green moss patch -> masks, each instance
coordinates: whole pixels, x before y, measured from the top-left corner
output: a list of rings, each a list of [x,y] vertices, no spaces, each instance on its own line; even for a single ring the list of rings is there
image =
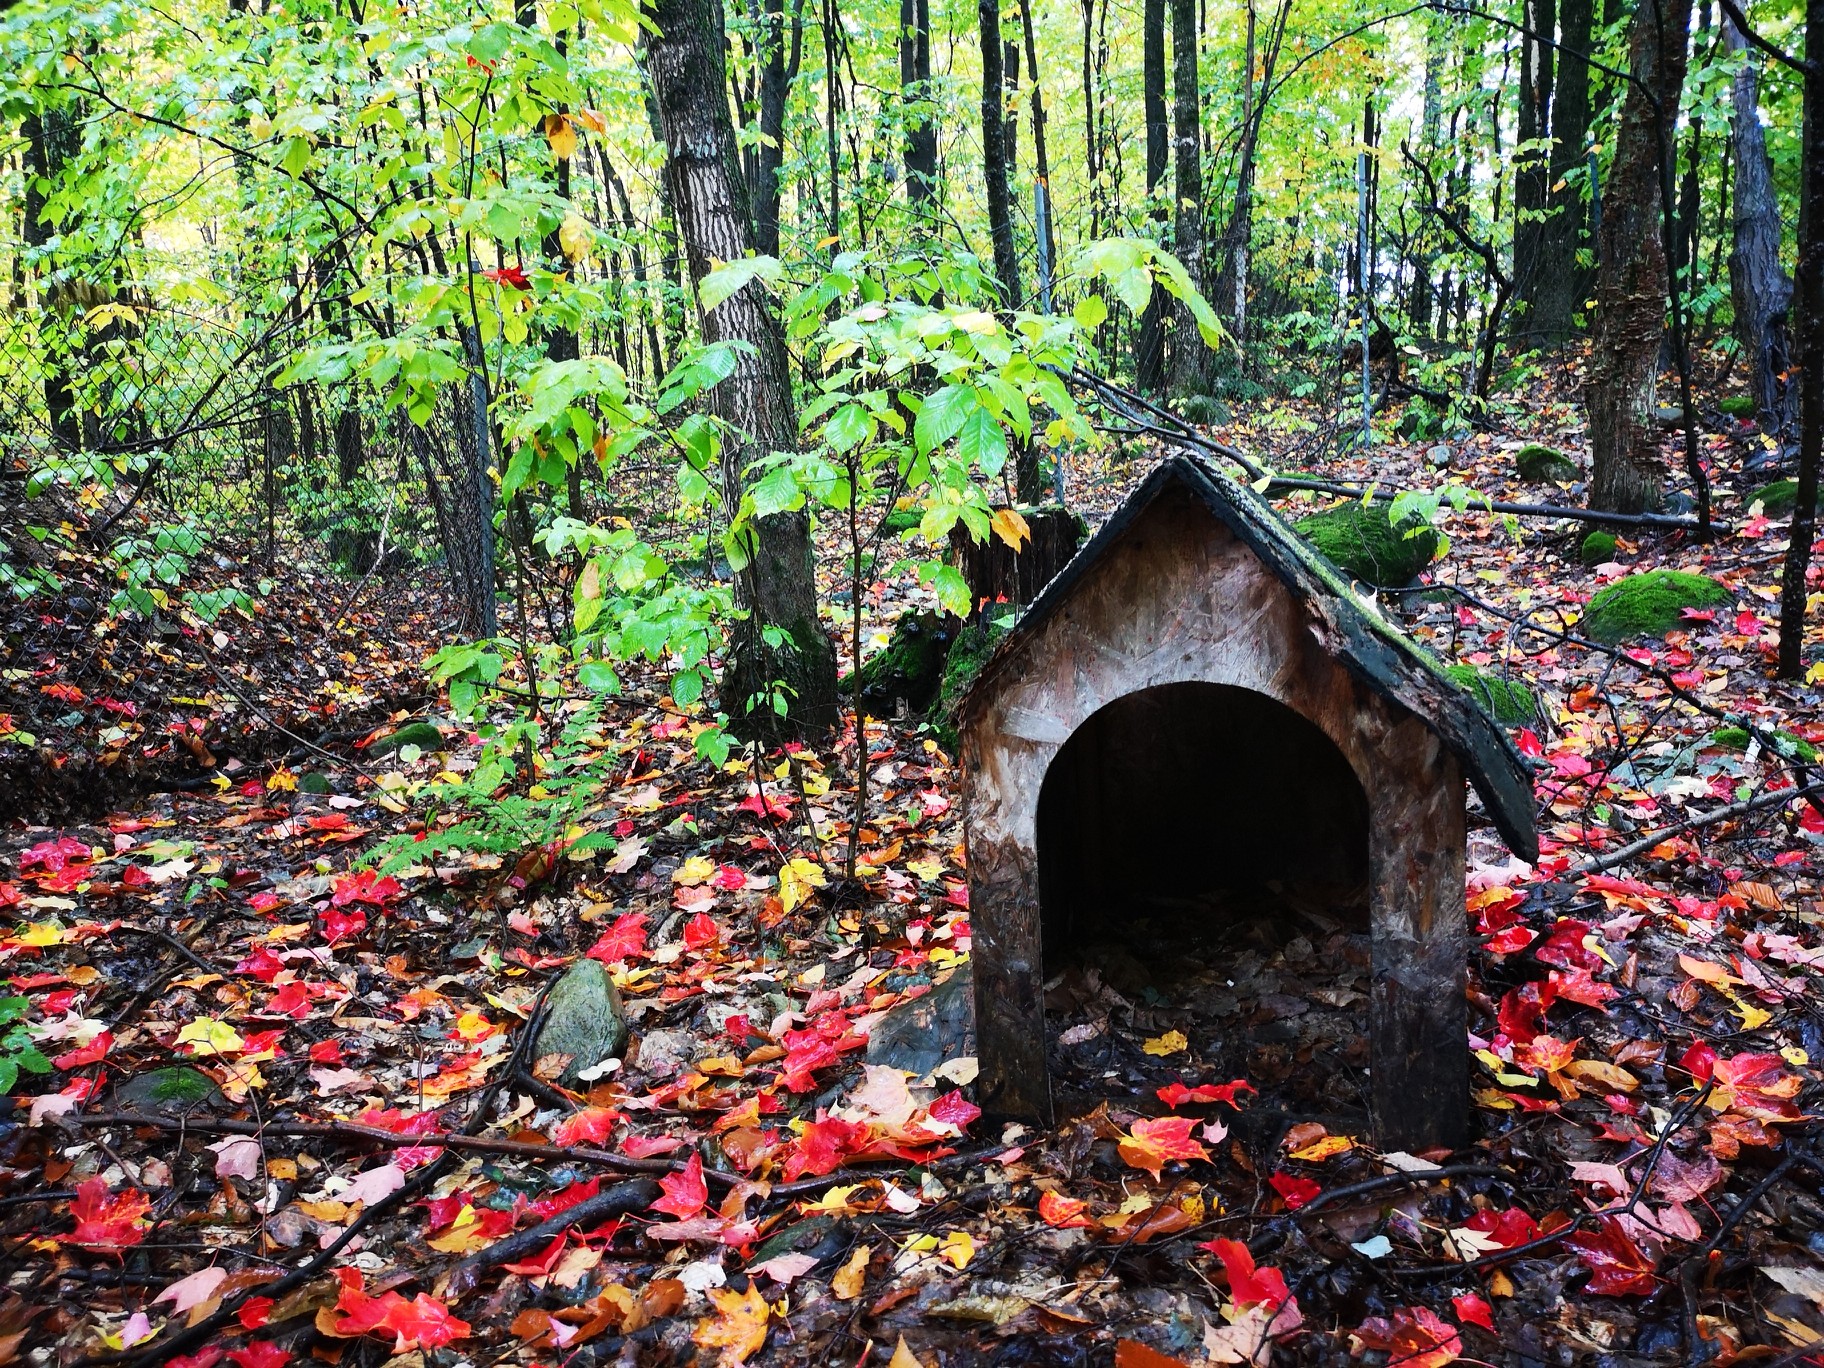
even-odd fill
[[[1749,506],[1759,503],[1765,516],[1772,517],[1783,517],[1791,514],[1796,504],[1797,480],[1788,478],[1772,482],[1749,494],[1746,501]]]
[[[1410,583],[1434,558],[1440,545],[1436,531],[1415,514],[1396,527],[1389,519],[1386,506],[1350,502],[1297,521],[1294,528],[1348,577],[1380,588],[1397,587]]]
[[[1011,627],[993,622],[976,622],[964,627],[951,646],[943,669],[935,711],[936,733],[947,750],[955,751],[958,740],[953,719],[955,707],[977,677],[990,654]]]
[[[1617,542],[1615,535],[1605,531],[1597,530],[1589,533],[1584,539],[1580,548],[1580,560],[1585,567],[1592,567],[1612,561],[1615,557]]]
[[[1729,590],[1719,582],[1704,575],[1668,570],[1657,570],[1620,578],[1597,593],[1587,605],[1582,622],[1583,634],[1609,645],[1638,637],[1661,636],[1681,624],[1684,610],[1721,607],[1733,600]]]
[[[1811,743],[1788,731],[1780,730],[1773,734],[1772,750],[1784,757],[1805,764],[1816,763],[1819,750]],[[1728,725],[1717,729],[1710,735],[1711,742],[1718,746],[1737,751],[1746,751],[1752,739],[1750,732],[1744,727]]]
[[[444,743],[442,734],[436,726],[424,720],[414,720],[406,723],[385,737],[371,744],[370,751],[375,754],[387,754],[409,745],[416,745],[422,750],[441,750]]]
[[[1725,397],[1717,403],[1718,412],[1740,418],[1753,418],[1757,411],[1757,403],[1751,396],[1743,395]]]
[[[1579,467],[1573,458],[1554,448],[1534,443],[1522,447],[1515,453],[1514,462],[1516,472],[1522,479],[1535,483],[1547,483],[1573,480],[1579,475]]]
[[[1531,691],[1516,681],[1481,671],[1470,665],[1459,664],[1446,667],[1445,673],[1498,721],[1508,725],[1524,725],[1536,721],[1538,714],[1537,702]]]

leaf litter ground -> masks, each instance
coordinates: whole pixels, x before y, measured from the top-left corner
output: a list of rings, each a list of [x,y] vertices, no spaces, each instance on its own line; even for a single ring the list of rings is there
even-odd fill
[[[1460,1154],[1382,1154],[1364,1132],[1301,1119],[1359,1085],[1363,950],[1347,929],[1292,924],[1267,939],[1213,936],[1193,963],[1162,972],[1158,945],[1052,983],[1059,1079],[1105,1100],[1048,1132],[986,1126],[969,1100],[967,1062],[922,1080],[866,1060],[881,1015],[966,968],[970,934],[954,765],[916,723],[870,725],[872,796],[855,880],[843,877],[855,741],[708,766],[694,755],[694,721],[659,703],[613,704],[598,726],[611,783],[586,823],[617,838],[613,852],[447,852],[386,877],[355,867],[359,855],[418,820],[411,785],[474,766],[476,739],[446,720],[438,746],[380,757],[358,743],[417,712],[411,702],[343,737],[312,692],[255,664],[183,694],[207,727],[254,704],[294,736],[216,779],[190,755],[195,792],[155,792],[94,823],[12,828],[1,873],[5,968],[49,1073],[20,1073],[0,1149],[0,1227],[11,1272],[0,1316],[0,1355],[56,1362],[209,1365],[757,1362],[1330,1364],[1800,1362],[1824,1328],[1818,1110],[1821,815],[1794,794],[1814,781],[1806,747],[1824,740],[1811,693],[1768,681],[1780,528],[1723,498],[1733,531],[1709,548],[1669,536],[1622,540],[1615,563],[1583,569],[1574,525],[1511,536],[1488,518],[1448,516],[1452,548],[1418,593],[1383,596],[1383,608],[1442,656],[1513,676],[1536,691],[1540,719],[1516,734],[1537,767],[1545,855],[1530,869],[1471,828],[1476,1146]],[[624,1062],[567,1094],[528,1046],[544,986],[581,955],[603,962],[624,995],[634,1041]],[[1693,614],[1668,636],[1607,650],[1577,638],[1579,605],[1617,574],[1661,565],[1704,570],[1731,586],[1735,608]],[[358,618],[346,657],[297,631],[292,653],[369,698],[386,699],[438,637],[431,615]],[[1448,444],[1453,469],[1487,492],[1563,498],[1508,474],[1517,436]],[[1419,480],[1434,444],[1326,462],[1326,476]],[[1105,505],[1143,471],[1145,461],[1073,464],[1072,488]],[[1705,439],[1729,486],[1754,487],[1754,446],[1723,425]],[[1295,445],[1299,417],[1278,412],[1220,435],[1262,451]],[[924,595],[892,579],[869,594],[875,639]],[[1575,422],[1547,390],[1528,438],[1552,441]]]

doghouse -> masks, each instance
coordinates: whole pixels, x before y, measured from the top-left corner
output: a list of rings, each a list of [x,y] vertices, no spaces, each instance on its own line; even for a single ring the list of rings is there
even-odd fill
[[[1465,877],[1467,777],[1508,846],[1528,861],[1538,858],[1530,771],[1499,725],[1421,650],[1369,611],[1342,577],[1253,494],[1196,456],[1176,454],[1155,470],[1032,603],[991,655],[957,710],[964,778],[981,1106],[993,1115],[1052,1120],[1044,998],[1046,942],[1097,916],[1118,930],[1125,899],[1247,872],[1356,885],[1370,928],[1369,1067],[1376,1134],[1390,1148],[1463,1143],[1468,1103]]]

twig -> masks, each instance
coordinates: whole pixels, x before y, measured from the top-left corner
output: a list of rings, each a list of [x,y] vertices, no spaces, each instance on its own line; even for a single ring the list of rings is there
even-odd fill
[[[503,1264],[516,1262],[542,1249],[551,1238],[574,1226],[599,1222],[647,1209],[661,1196],[659,1186],[650,1179],[643,1178],[621,1183],[573,1205],[537,1225],[500,1240],[458,1262],[441,1281],[440,1294],[454,1299],[472,1291],[484,1273]]]
[[[1800,788],[1789,788],[1760,794],[1753,798],[1704,813],[1697,814],[1657,830],[1609,853],[1589,860],[1566,871],[1570,875],[1597,873],[1616,867],[1650,850],[1665,840],[1691,830],[1713,825],[1758,811],[1781,806],[1796,799],[1807,799],[1824,793],[1824,782]]]

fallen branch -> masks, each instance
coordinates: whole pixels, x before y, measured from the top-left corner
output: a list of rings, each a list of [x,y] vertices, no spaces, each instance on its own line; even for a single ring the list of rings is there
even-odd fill
[[[1573,867],[1567,873],[1577,875],[1596,873],[1616,867],[1652,849],[1663,841],[1688,831],[1710,826],[1759,811],[1781,806],[1796,799],[1807,799],[1824,794],[1824,782],[1801,788],[1790,788],[1769,792],[1704,813],[1697,814],[1654,831],[1616,850]]]
[[[506,1237],[460,1260],[440,1282],[439,1295],[454,1299],[470,1293],[486,1272],[501,1265],[520,1261],[541,1251],[553,1237],[574,1226],[593,1224],[648,1209],[661,1195],[657,1183],[643,1178],[619,1184],[571,1206],[535,1226]]]
[[[1366,488],[1313,478],[1276,476],[1236,447],[1203,436],[1173,414],[1130,390],[1075,368],[1064,378],[1109,400],[1139,432],[1189,446],[1239,465],[1255,485],[1265,480],[1266,495],[1295,491],[1319,492],[1359,500],[1389,502],[1403,493],[1415,492],[1392,487]],[[1506,516],[1562,519],[1603,525],[1663,530],[1697,530],[1700,522],[1692,516],[1647,513],[1629,514],[1552,504],[1522,503],[1498,500],[1476,500],[1461,511],[1485,511]],[[1139,416],[1138,409],[1165,421],[1166,427]]]

